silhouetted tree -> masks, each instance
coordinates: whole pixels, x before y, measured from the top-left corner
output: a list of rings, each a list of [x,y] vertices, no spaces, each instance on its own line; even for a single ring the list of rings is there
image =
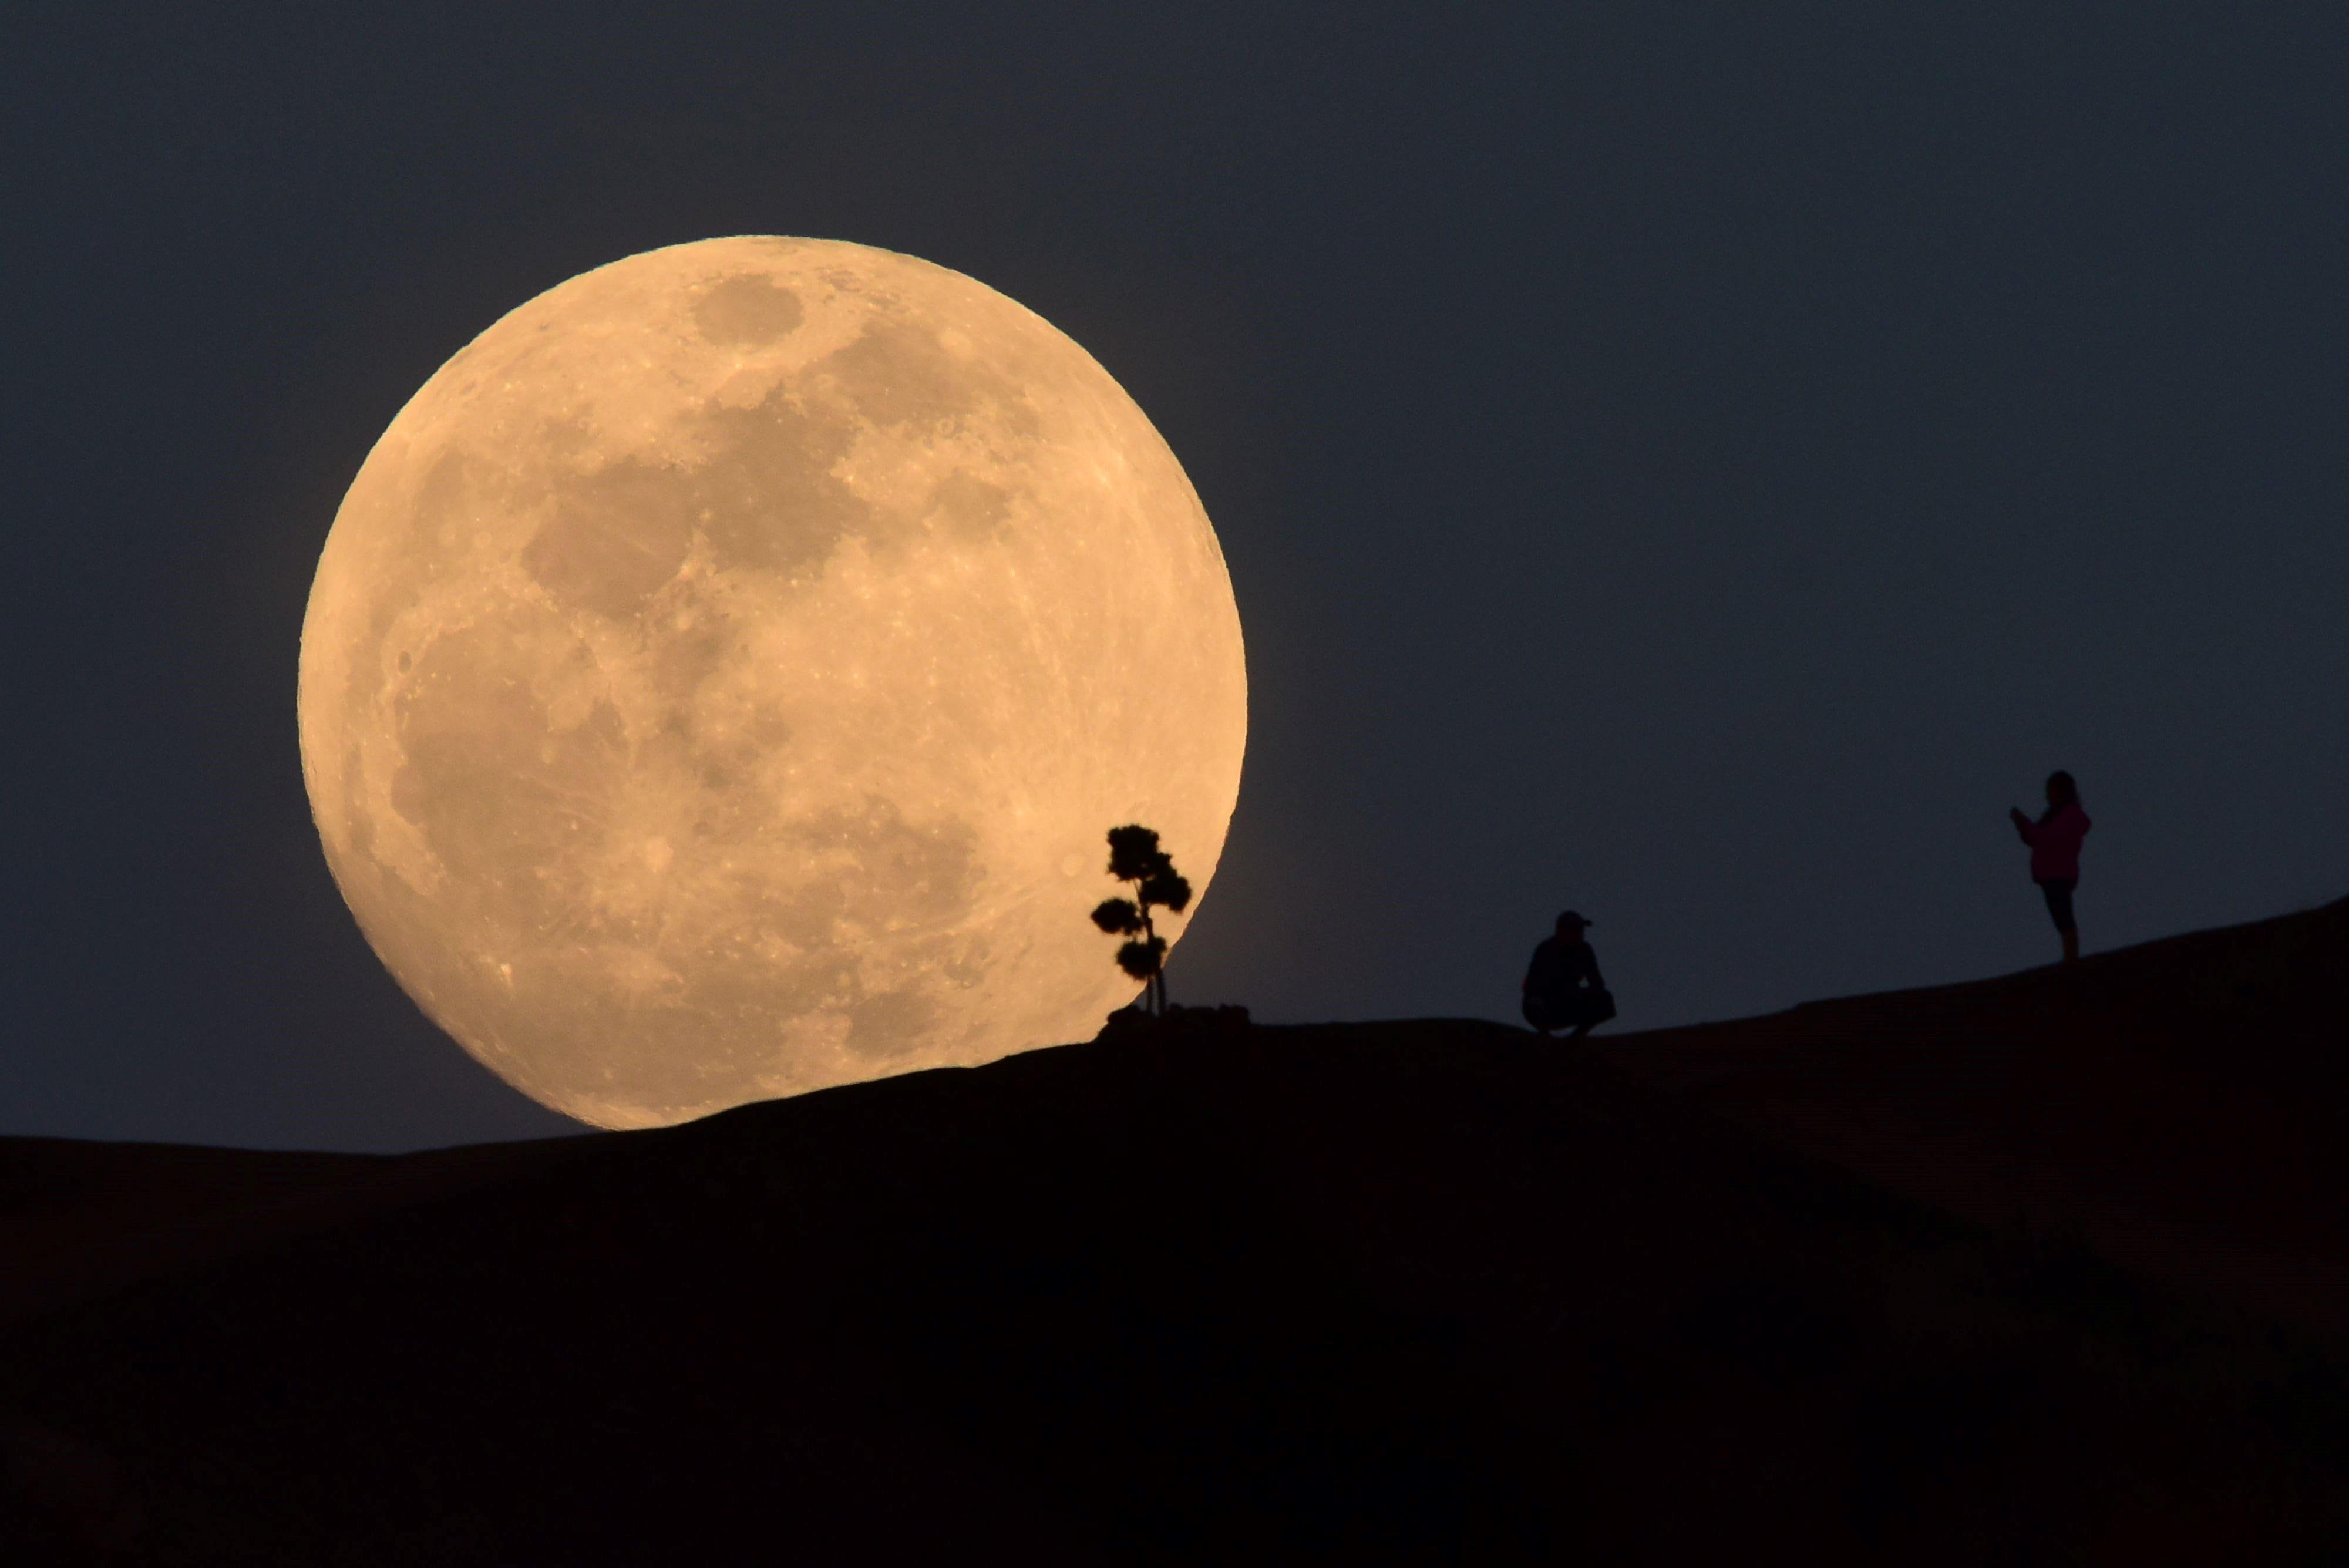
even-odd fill
[[[1192,891],[1189,882],[1175,871],[1170,857],[1160,848],[1158,833],[1138,824],[1110,829],[1108,875],[1134,887],[1134,897],[1107,898],[1092,911],[1092,920],[1104,932],[1129,938],[1117,950],[1116,962],[1129,975],[1145,983],[1145,1004],[1154,1016],[1164,1017],[1167,1002],[1162,967],[1168,942],[1155,932],[1150,911],[1156,906],[1179,914],[1186,909]]]

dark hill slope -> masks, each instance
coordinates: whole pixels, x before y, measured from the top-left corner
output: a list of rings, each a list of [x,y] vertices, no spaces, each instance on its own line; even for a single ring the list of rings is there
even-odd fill
[[[1603,1049],[1628,1070],[1902,1192],[1988,1223],[2080,1231],[2099,1251],[2127,1265],[2349,1341],[2349,900],[2278,919],[2191,934],[1987,981],[1806,1004],[1771,1017],[1617,1038]]]
[[[2074,1563],[2313,1563],[2347,1541],[2337,1455],[2349,1434],[2340,1386],[2313,1356],[2216,1331],[2081,1252],[2002,1241],[1870,1190],[1632,1082],[1596,1055],[1485,1023],[1417,1023],[1104,1042],[758,1106],[675,1130],[582,1139],[490,1185],[279,1242],[0,1333],[0,1406],[22,1411],[19,1446],[102,1450],[119,1480],[25,1478],[0,1542],[25,1561],[142,1511],[140,1562],[335,1563],[1414,1561]]]
[[[461,1147],[389,1157],[17,1137],[0,1142],[0,1324],[52,1311],[171,1271],[243,1252],[365,1214],[386,1211],[498,1179],[523,1166],[566,1156],[569,1141]]]

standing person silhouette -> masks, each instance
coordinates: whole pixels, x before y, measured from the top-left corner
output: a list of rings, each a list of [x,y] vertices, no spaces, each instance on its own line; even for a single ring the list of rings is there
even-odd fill
[[[2023,841],[2031,847],[2031,877],[2039,887],[2063,943],[2063,960],[2068,963],[2079,958],[2079,938],[2073,908],[2073,896],[2078,883],[2080,850],[2092,824],[2081,805],[2075,782],[2068,772],[2057,770],[2045,782],[2046,810],[2034,821],[2016,807],[2009,814]]]
[[[1571,1029],[1571,1038],[1580,1039],[1594,1026],[1616,1016],[1615,1001],[1604,985],[1594,953],[1582,934],[1590,923],[1570,909],[1557,916],[1554,935],[1537,945],[1521,986],[1523,1015],[1533,1027],[1547,1035],[1559,1029]]]

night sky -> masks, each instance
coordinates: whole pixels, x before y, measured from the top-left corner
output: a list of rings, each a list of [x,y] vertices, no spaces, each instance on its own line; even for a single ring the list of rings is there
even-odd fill
[[[0,33],[0,257],[5,257],[6,1031],[0,1033],[0,1132],[392,1149],[569,1128],[480,1069],[415,1010],[375,961],[331,883],[303,795],[292,698],[309,576],[342,493],[391,416],[437,367],[503,312],[579,271],[657,245],[736,232],[844,237],[968,272],[1039,312],[1095,354],[1161,428],[1218,526],[1249,644],[1251,749],[1226,856],[1169,973],[1175,1000],[1244,1002],[1268,1021],[1514,1013],[1524,958],[1564,905],[1585,911],[1628,1030],[2017,969],[2056,950],[2005,813],[2067,766],[2095,820],[2078,902],[2089,951],[2349,894],[2349,6],[1770,5],[1374,8],[1045,6],[341,7],[140,13],[14,5]]]

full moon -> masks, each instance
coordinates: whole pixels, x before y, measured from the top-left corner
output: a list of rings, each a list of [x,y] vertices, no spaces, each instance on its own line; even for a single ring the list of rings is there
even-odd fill
[[[305,780],[329,866],[367,940],[409,995],[483,1064],[540,1102],[605,1127],[671,1124],[745,1102],[1089,1037],[1137,990],[1087,914],[1118,888],[1104,874],[1110,826],[1147,824],[1202,893],[1218,859],[1237,795],[1247,730],[1240,622],[1217,540],[1184,470],[1141,410],[1093,358],[1035,314],[968,276],[906,255],[842,242],[744,236],[674,246],[612,263],[552,288],[496,322],[425,382],[374,446],[340,506],[319,560],[302,634],[297,708]]]

